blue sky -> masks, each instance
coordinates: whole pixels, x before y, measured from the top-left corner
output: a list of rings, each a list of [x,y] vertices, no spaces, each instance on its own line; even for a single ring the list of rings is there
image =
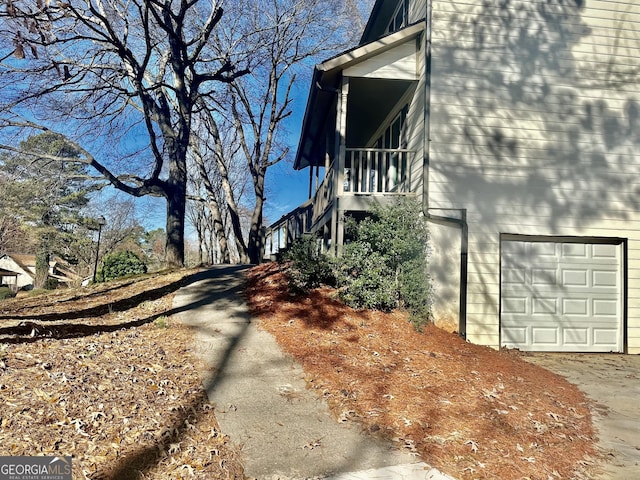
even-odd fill
[[[268,169],[266,179],[266,199],[264,211],[266,225],[270,224],[308,200],[309,168],[299,171],[293,170],[293,160],[296,154],[308,95],[309,83],[313,66],[308,66],[308,75],[301,75],[297,80],[293,90],[292,114],[286,121],[284,129],[289,132],[286,141],[290,149],[289,157]]]
[[[308,188],[309,170],[297,171],[293,169],[292,162],[284,161],[274,166],[268,171],[266,180],[267,186],[267,201],[265,204],[264,214],[266,217],[266,223],[271,223],[303,203],[308,199]],[[297,147],[297,141],[294,147]]]

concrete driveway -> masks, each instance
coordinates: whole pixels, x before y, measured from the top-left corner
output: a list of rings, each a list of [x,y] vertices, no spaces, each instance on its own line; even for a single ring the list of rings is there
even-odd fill
[[[599,446],[606,454],[610,462],[603,466],[603,473],[596,478],[600,480],[636,480],[640,478],[640,355],[596,354],[528,353],[523,358],[563,376],[576,385],[597,403],[593,411],[594,424],[598,431]]]

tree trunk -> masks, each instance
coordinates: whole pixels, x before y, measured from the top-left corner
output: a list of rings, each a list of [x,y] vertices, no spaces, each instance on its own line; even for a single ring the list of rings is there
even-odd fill
[[[219,156],[217,156],[216,159],[219,172],[221,176],[222,186],[225,196],[227,202],[228,212],[231,220],[231,224],[239,257],[239,262],[244,265],[250,261],[247,247],[244,241],[239,210],[229,178],[227,169]]]
[[[46,289],[49,272],[49,265],[50,257],[48,247],[48,242],[44,239],[42,239],[36,255],[36,269],[34,281],[34,289]]]
[[[226,264],[230,264],[230,255],[228,245],[228,241],[224,227],[224,223],[220,207],[213,184],[211,183],[203,157],[196,148],[194,151],[194,158],[202,179],[207,196],[207,206],[213,218],[213,228],[220,251],[220,262]],[[218,152],[222,151],[220,145],[217,144]]]
[[[247,249],[250,263],[255,264],[261,263],[262,259],[263,242],[262,233],[264,194],[264,173],[260,173],[255,180],[255,190],[256,202],[252,216]]]
[[[217,202],[213,203],[209,202],[208,206],[213,217],[214,233],[215,231],[216,238],[220,251],[220,263],[226,264],[230,264],[230,255],[228,246],[228,242],[224,226],[222,215],[219,206]]]
[[[204,255],[206,254],[205,247],[205,234],[202,230],[206,230],[204,226],[204,221],[203,219],[204,215],[200,206],[199,205],[198,209],[202,212],[198,214],[198,221],[193,223],[196,229],[198,240],[198,265],[204,265]]]
[[[167,194],[166,198],[167,202],[166,235],[165,261],[168,265],[179,268],[184,266],[184,238],[186,207],[186,186],[176,182],[167,188]]]

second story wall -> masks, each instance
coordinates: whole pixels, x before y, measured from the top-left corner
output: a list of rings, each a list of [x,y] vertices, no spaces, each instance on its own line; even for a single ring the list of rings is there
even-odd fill
[[[640,237],[636,227],[640,217],[640,80],[640,4],[635,0],[505,0],[499,1],[433,0],[431,106],[431,129],[429,197],[430,208],[467,208],[469,225],[469,320],[474,326],[470,339],[497,346],[500,277],[499,234],[594,236],[629,238],[629,310],[630,334],[640,338]]]

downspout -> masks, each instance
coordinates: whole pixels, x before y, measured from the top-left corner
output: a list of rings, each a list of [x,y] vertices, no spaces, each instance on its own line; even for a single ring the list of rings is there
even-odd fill
[[[432,14],[433,0],[427,0],[425,12],[426,25],[425,40],[425,82],[424,91],[425,97],[423,145],[423,209],[428,219],[456,225],[461,228],[460,276],[459,319],[458,332],[462,338],[466,339],[467,307],[467,283],[468,261],[468,234],[467,213],[466,209],[459,209],[460,218],[432,215],[429,206],[429,180],[430,158],[430,126],[431,104],[431,86],[432,74],[431,70],[432,52]],[[456,209],[446,209],[450,211]]]
[[[432,209],[435,210],[459,211],[460,218],[435,215],[428,213],[426,219],[455,225],[461,228],[460,268],[459,316],[458,333],[465,340],[467,335],[466,329],[467,319],[467,287],[468,265],[468,234],[467,209]]]
[[[431,102],[431,74],[432,20],[432,0],[426,0],[426,6],[425,17],[426,21],[425,44],[425,77],[424,86],[425,104],[423,120],[423,126],[424,130],[423,135],[423,210],[426,214],[429,210],[429,176],[430,154],[430,124]]]

